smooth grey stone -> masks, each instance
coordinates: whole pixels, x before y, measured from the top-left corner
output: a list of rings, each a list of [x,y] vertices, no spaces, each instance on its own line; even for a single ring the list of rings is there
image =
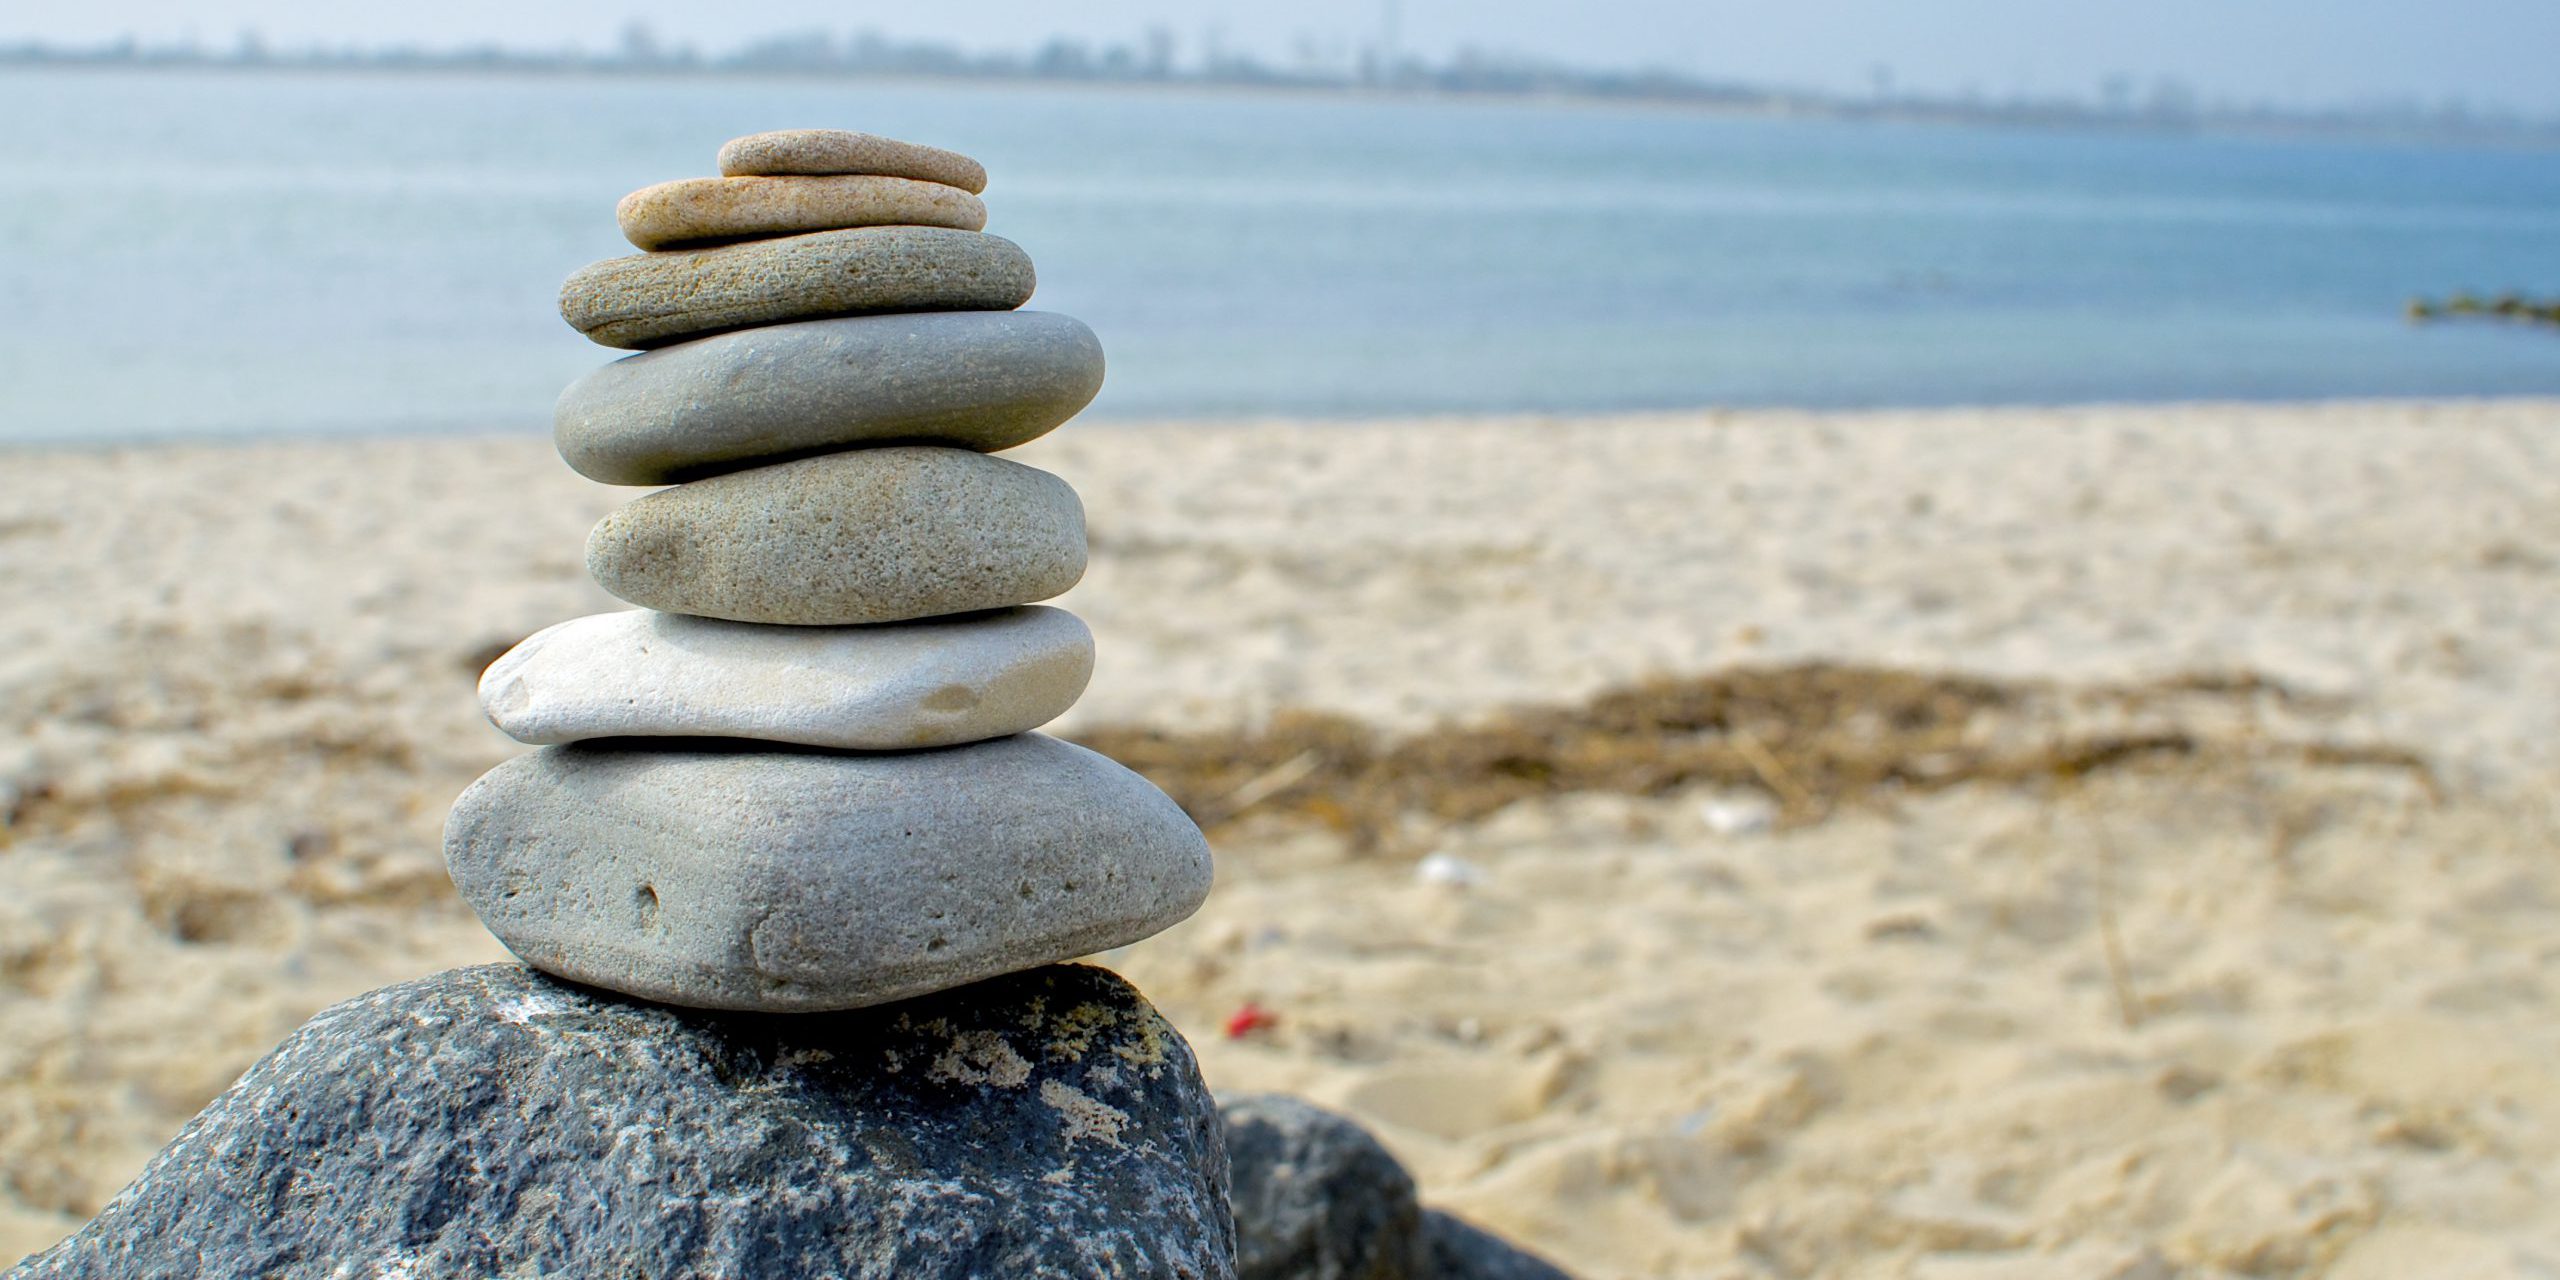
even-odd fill
[[[592,577],[615,596],[647,608],[741,621],[806,625],[842,625],[898,621],[1036,602],[1063,593],[1080,580],[1087,560],[1082,505],[1066,482],[1044,471],[961,449],[898,446],[834,454],[720,475],[644,496],[607,515],[591,531],[585,556]]]
[[[552,744],[611,737],[718,737],[862,750],[908,750],[955,745],[1019,733],[1044,725],[1071,707],[1090,679],[1094,654],[1091,631],[1064,609],[1031,606],[950,618],[862,627],[799,627],[744,623],[641,610],[595,615],[557,624],[526,639],[491,664],[478,683],[481,706],[496,726],[521,742]]]
[[[829,316],[903,311],[1016,309],[1029,299],[1037,283],[1030,258],[1013,242],[986,233],[937,227],[879,226],[817,232],[710,247],[638,254],[597,262],[574,273],[563,285],[559,304],[564,319],[599,345],[643,349],[733,329]]]
[[[1022,311],[954,311],[839,318],[759,327],[674,345],[606,364],[569,386],[555,409],[556,441],[562,457],[581,474],[607,484],[666,484],[857,445],[923,442],[994,453],[1044,435],[1088,405],[1104,382],[1104,352],[1089,328],[1062,314]]]
[[[984,167],[974,159],[948,150],[853,131],[818,129],[803,129],[766,132],[734,139],[723,145],[716,159],[722,175],[878,174],[946,184],[973,194],[983,193],[988,179]]]
[[[729,1278],[1232,1276],[1233,1241],[1217,1115],[1182,1037],[1124,980],[1088,966],[1047,967],[887,1010],[783,1018],[673,1010],[559,982],[514,965],[484,965],[379,990],[323,1010],[217,1098],[81,1232],[9,1273],[12,1280],[268,1280],[577,1276],[641,1280]]]
[[[870,226],[921,225],[980,231],[986,223],[986,208],[976,196],[947,185],[876,175],[688,178],[656,184],[626,195],[617,205],[616,220],[628,240],[646,251],[692,244]]]
[[[499,940],[530,964],[563,977],[678,1005],[782,1012],[852,1008],[896,1000],[1135,942],[1190,916],[1211,887],[1210,853],[1200,832],[1173,802],[1144,779],[1094,752],[1034,733],[923,753],[837,754],[733,744],[701,748],[627,740],[543,748],[496,767],[462,793],[445,827],[447,865],[462,896]]]
[[[1355,1121],[1286,1095],[1260,1094],[1221,1099],[1238,1242],[1237,1267],[1240,1280],[1570,1280],[1550,1264],[1452,1215],[1420,1206],[1412,1178],[1383,1146]]]

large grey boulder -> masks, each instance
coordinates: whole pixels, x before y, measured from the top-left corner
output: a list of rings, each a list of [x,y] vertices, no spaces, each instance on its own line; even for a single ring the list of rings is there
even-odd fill
[[[1238,1239],[1238,1274],[1241,1280],[1570,1280],[1565,1272],[1452,1215],[1420,1206],[1412,1178],[1385,1148],[1354,1121],[1284,1095],[1242,1095],[1221,1101]]]
[[[88,1227],[9,1274],[9,1280],[568,1276],[823,1280],[878,1277],[1230,1277],[1234,1247],[1218,1118],[1184,1041],[1130,986],[1100,969],[1057,965],[876,1012],[788,1017],[697,1013],[625,1000],[505,964],[458,970],[364,995],[321,1012],[211,1104]]]

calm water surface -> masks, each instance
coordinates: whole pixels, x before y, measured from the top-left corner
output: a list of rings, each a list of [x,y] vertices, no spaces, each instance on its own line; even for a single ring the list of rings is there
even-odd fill
[[[772,127],[849,126],[950,145],[988,162],[991,227],[1031,252],[1044,280],[1033,306],[1079,315],[1101,334],[1113,367],[1096,414],[1117,417],[2286,397],[2560,393],[2560,334],[2482,326],[2408,327],[2397,314],[2407,296],[2462,287],[2560,292],[2560,154],[2353,144],[2153,138],[1745,119],[1615,108],[914,84],[32,71],[0,69],[0,439],[123,439],[194,435],[542,428],[559,387],[607,357],[556,319],[556,284],[584,262],[624,252],[610,213],[621,193],[657,180],[707,172],[721,139]]]

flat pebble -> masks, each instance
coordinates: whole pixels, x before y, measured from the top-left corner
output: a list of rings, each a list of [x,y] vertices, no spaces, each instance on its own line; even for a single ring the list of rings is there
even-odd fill
[[[755,325],[830,316],[899,311],[1012,310],[1029,299],[1037,282],[1029,257],[1009,240],[979,232],[933,227],[889,226],[815,232],[711,247],[638,254],[597,262],[573,274],[563,286],[559,305],[564,319],[599,345],[639,349]]]
[[[913,996],[1135,942],[1190,916],[1211,888],[1210,850],[1183,810],[1144,779],[1096,753],[1042,735],[1028,734],[936,751],[878,755],[821,753],[737,744],[706,750],[587,744],[543,748],[500,765],[463,792],[446,824],[445,851],[453,882],[490,930],[526,963],[564,978],[667,1003],[700,1007],[796,1012],[859,1007]]]
[[[1030,606],[950,619],[860,627],[770,626],[639,610],[590,616],[551,626],[515,646],[487,669],[479,684],[480,703],[495,725],[521,742],[553,744],[609,737],[717,737],[864,750],[902,750],[948,746],[1025,732],[1058,717],[1083,693],[1093,666],[1093,639],[1083,623],[1064,609]]]
[[[629,194],[617,205],[617,220],[626,238],[641,249],[654,250],[698,242],[729,240],[881,225],[918,225],[977,231],[986,225],[986,207],[975,195],[941,184],[875,175],[692,178],[657,184]]]
[[[649,494],[607,515],[591,532],[587,546],[588,570],[608,592],[646,608],[749,622],[831,625],[889,622],[1037,602],[1065,592],[1081,578],[1087,560],[1083,512],[1073,489],[1053,474],[983,454],[939,447],[893,446],[828,455],[726,474]]]
[[[808,129],[764,132],[729,141],[718,152],[718,167],[725,176],[867,174],[895,176],[950,185],[973,194],[985,191],[987,172],[979,162],[955,152],[854,131]]]
[[[613,484],[665,484],[850,446],[891,442],[932,443],[989,452],[1013,447],[1046,433],[1087,406],[1103,383],[1104,355],[1091,330],[1067,316],[1031,311],[952,311],[839,318],[759,327],[669,346],[609,363],[587,374],[563,393],[555,413],[555,439],[565,461],[591,479]]]

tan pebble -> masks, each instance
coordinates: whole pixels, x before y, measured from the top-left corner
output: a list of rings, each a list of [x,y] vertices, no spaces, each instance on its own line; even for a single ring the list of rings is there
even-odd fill
[[[722,147],[717,157],[721,174],[732,176],[861,174],[893,176],[945,184],[973,194],[984,192],[988,176],[980,162],[951,151],[853,131],[806,129],[761,133],[732,140]]]
[[[1028,300],[1037,282],[1028,256],[1010,241],[978,232],[934,227],[888,226],[826,231],[705,248],[637,254],[594,263],[571,276],[561,291],[562,317],[592,340],[607,346],[647,349],[684,339],[755,326],[831,316],[904,311],[1013,310]]]
[[[658,184],[629,194],[617,206],[617,220],[627,239],[642,249],[654,250],[698,242],[765,237],[872,226],[915,225],[978,231],[986,225],[986,208],[976,197],[951,186],[894,177],[842,175],[834,176],[694,178]]]

